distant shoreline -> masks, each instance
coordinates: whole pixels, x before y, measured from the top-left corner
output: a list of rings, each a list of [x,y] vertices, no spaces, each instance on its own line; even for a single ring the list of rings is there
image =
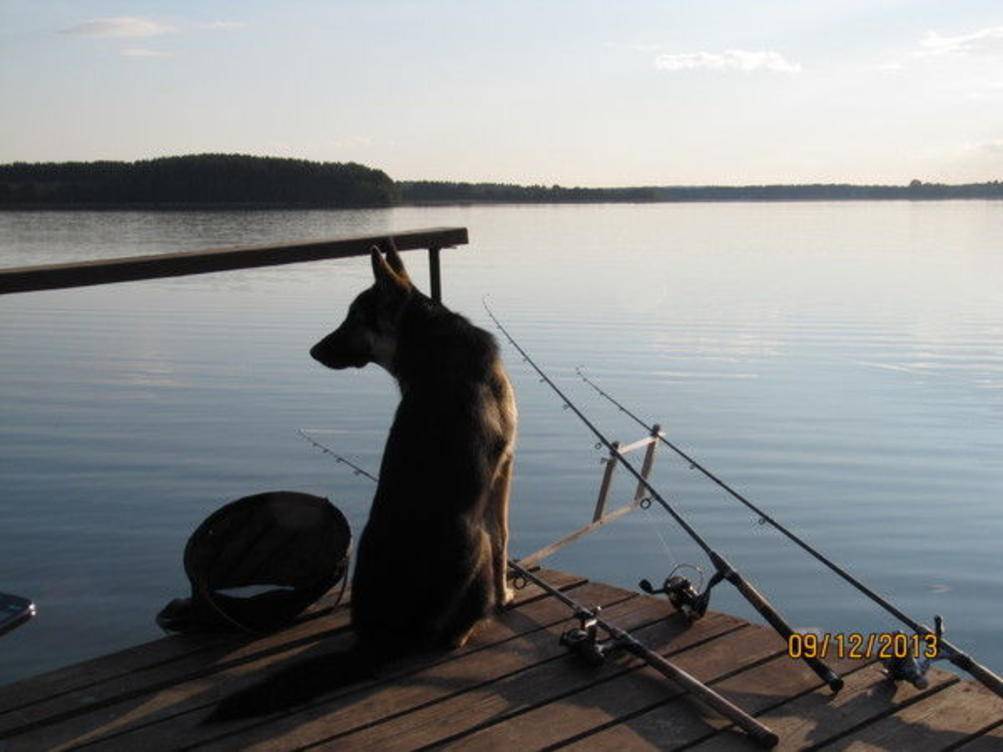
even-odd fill
[[[236,202],[185,203],[179,202],[116,202],[87,204],[83,203],[35,203],[20,204],[12,203],[0,204],[0,212],[7,211],[143,211],[181,212],[188,211],[274,211],[309,210],[341,210],[350,211],[372,209],[392,208],[400,205],[372,205],[334,206],[323,204]]]
[[[609,198],[582,200],[454,200],[402,202],[391,205],[363,206],[335,206],[323,204],[263,203],[244,202],[182,203],[138,202],[85,204],[81,203],[49,204],[40,203],[0,204],[0,212],[91,211],[96,212],[139,211],[152,212],[241,211],[352,211],[371,209],[464,207],[486,206],[607,205],[695,204],[726,204],[749,203],[765,204],[796,203],[908,202],[921,203],[952,201],[1001,201],[1003,196],[948,196],[808,197],[761,198],[753,197],[665,199],[613,199]]]
[[[860,185],[832,183],[803,184],[601,187],[597,188],[441,181],[396,181],[381,170],[354,163],[335,163],[233,154],[200,154],[127,162],[12,163],[0,165],[0,210],[15,211],[73,210],[94,211],[174,211],[360,209],[385,207],[482,206],[489,205],[702,203],[919,200],[972,200],[1003,199],[1003,185],[1000,181],[960,184],[926,183],[916,179],[905,185]]]

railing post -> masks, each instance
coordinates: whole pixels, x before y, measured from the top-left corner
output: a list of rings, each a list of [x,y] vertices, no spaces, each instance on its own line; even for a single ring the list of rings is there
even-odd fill
[[[428,250],[429,258],[430,286],[430,291],[432,300],[441,303],[440,257],[439,256],[440,248],[431,246]]]
[[[647,481],[654,462],[654,456],[657,443],[661,428],[659,424],[654,424],[651,429],[650,435],[652,439],[651,443],[647,447],[642,466],[641,475],[644,480]],[[638,501],[646,495],[647,491],[644,483],[639,480],[634,497],[634,501]]]
[[[613,473],[618,463],[617,456],[620,444],[616,441],[612,443],[602,479],[593,518],[593,522],[598,521],[603,515]]]

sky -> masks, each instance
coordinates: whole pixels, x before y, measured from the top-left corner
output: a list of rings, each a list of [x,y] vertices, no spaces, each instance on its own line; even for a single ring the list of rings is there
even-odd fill
[[[823,182],[902,183],[912,180],[959,182],[1003,179],[1003,3],[998,0],[780,0],[642,0],[348,1],[135,2],[0,0],[0,161],[129,160],[189,153],[222,152],[359,162],[385,170],[393,178],[601,186]]]

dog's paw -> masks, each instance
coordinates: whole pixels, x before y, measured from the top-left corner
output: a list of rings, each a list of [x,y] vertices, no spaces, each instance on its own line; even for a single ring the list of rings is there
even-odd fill
[[[496,610],[500,612],[509,608],[514,600],[515,596],[515,592],[512,587],[506,585],[503,589],[501,595],[496,601]]]

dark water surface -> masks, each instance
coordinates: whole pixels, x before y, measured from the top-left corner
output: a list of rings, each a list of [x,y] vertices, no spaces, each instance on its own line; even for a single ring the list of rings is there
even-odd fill
[[[573,367],[583,363],[613,394],[664,425],[672,438],[755,501],[924,621],[944,613],[951,637],[998,670],[1003,668],[1003,287],[1003,203],[945,202],[459,207],[365,211],[0,213],[0,266],[453,225],[468,226],[472,244],[443,254],[445,302],[488,327],[480,300],[486,293],[511,332],[612,437],[632,441],[641,432],[576,380]],[[0,298],[0,589],[30,596],[40,606],[37,619],[0,640],[0,683],[154,638],[156,610],[187,588],[179,562],[186,537],[209,512],[230,499],[268,489],[302,490],[332,497],[360,531],[373,489],[300,439],[301,427],[368,468],[376,468],[397,397],[391,378],[379,370],[328,372],[307,358],[307,348],[339,322],[350,299],[370,281],[367,260],[348,260]],[[894,628],[894,622],[684,465],[660,455],[655,478],[698,528],[798,626],[867,631]],[[592,438],[505,346],[522,413],[512,508],[514,552],[531,551],[588,519],[602,468]],[[639,512],[554,558],[551,564],[631,588],[640,577],[662,578],[676,562],[706,563],[664,514]],[[752,616],[726,584],[715,592],[712,608]],[[406,254],[418,284],[428,284],[424,254]],[[611,504],[630,496],[633,486],[621,472]]]

